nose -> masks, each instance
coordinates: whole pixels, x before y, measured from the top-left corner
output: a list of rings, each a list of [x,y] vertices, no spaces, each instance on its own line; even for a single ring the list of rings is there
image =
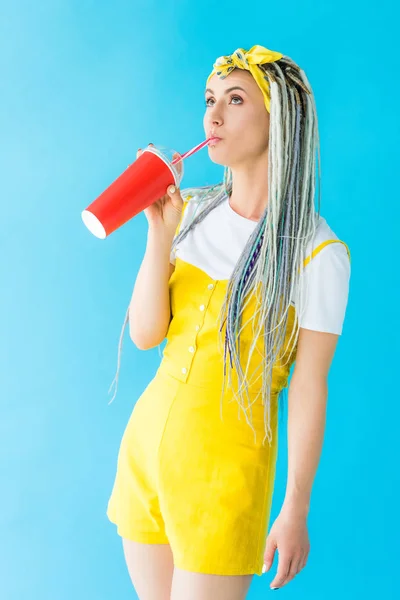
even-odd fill
[[[220,128],[222,124],[223,121],[220,117],[208,115],[208,128],[207,126],[208,131],[213,131],[211,132],[216,133],[216,130]]]
[[[206,111],[204,114],[204,127],[206,134],[217,135],[220,129],[224,122],[223,115],[223,105],[217,102],[211,106],[208,106]]]

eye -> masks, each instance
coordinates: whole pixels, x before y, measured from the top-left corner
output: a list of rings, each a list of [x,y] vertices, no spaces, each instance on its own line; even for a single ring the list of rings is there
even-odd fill
[[[236,99],[238,99],[241,103],[243,102],[241,97],[234,95],[232,97],[231,95],[231,100]],[[213,98],[211,97],[210,97],[205,100],[205,106],[207,107],[211,105],[207,103]]]

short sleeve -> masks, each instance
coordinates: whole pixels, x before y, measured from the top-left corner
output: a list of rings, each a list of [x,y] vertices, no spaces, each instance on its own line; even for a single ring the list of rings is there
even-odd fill
[[[350,259],[345,245],[340,242],[335,242],[325,246],[306,266],[300,275],[298,293],[296,304],[300,327],[312,330],[337,334],[341,336],[348,300],[350,276],[351,271],[350,264]]]

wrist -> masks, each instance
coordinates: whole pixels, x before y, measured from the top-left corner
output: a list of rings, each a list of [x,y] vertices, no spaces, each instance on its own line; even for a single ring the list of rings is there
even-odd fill
[[[282,507],[283,511],[301,516],[307,517],[309,511],[310,505],[310,499],[308,495],[298,494],[287,494],[284,500]]]
[[[147,240],[152,243],[154,242],[158,243],[162,245],[167,245],[171,246],[174,238],[174,232],[168,230],[164,227],[161,227],[150,225],[148,229]]]

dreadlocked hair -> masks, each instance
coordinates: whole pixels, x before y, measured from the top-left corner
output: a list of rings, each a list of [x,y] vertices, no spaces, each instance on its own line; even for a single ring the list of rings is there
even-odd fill
[[[274,62],[258,65],[270,84],[270,112],[268,170],[268,205],[249,238],[230,276],[219,319],[219,344],[224,353],[223,394],[227,371],[227,356],[229,352],[228,384],[232,387],[231,370],[236,370],[239,383],[238,390],[239,403],[244,406],[243,397],[248,391],[248,369],[259,335],[264,339],[264,351],[261,364],[262,385],[261,390],[264,407],[265,438],[271,445],[272,433],[270,425],[270,398],[273,366],[287,354],[285,365],[294,354],[285,352],[288,344],[295,353],[299,332],[299,316],[296,311],[289,342],[285,344],[291,299],[297,296],[298,282],[303,266],[308,242],[314,238],[320,214],[320,150],[317,113],[312,90],[304,71],[286,55]],[[232,173],[230,167],[225,167],[223,181],[217,185],[186,188],[182,194],[184,201],[197,202],[199,209],[173,239],[171,251],[187,236],[189,232],[232,193]],[[251,319],[254,335],[244,371],[240,358],[240,332]],[[243,324],[242,319],[244,307],[253,295],[258,301],[250,320]],[[123,335],[129,316],[128,307],[119,345],[117,373],[113,382],[117,384]],[[314,205],[316,170],[316,150],[318,158],[318,206],[316,212]],[[225,325],[225,336],[221,333]]]

